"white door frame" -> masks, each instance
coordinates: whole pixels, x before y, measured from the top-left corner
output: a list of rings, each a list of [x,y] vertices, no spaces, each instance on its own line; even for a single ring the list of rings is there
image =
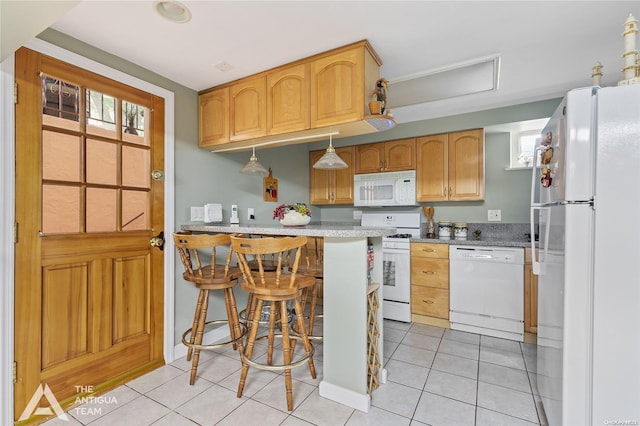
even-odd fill
[[[5,207],[0,219],[0,379],[0,424],[13,424],[13,384],[12,371],[14,348],[14,271],[15,249],[13,240],[14,236],[15,210],[15,108],[13,100],[14,74],[14,56],[2,62],[0,85],[1,125],[0,141],[0,204]],[[175,127],[174,118],[175,101],[173,92],[99,63],[39,39],[34,39],[23,46],[38,52],[140,89],[163,98],[165,102],[165,124],[164,147],[165,151],[164,212],[164,235],[172,235],[175,223],[174,164]],[[164,327],[163,350],[165,363],[172,362],[174,357],[174,278],[175,259],[172,238],[166,238],[164,253]]]

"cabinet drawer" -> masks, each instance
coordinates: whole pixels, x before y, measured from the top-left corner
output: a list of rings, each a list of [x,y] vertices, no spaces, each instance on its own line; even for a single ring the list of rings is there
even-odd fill
[[[423,315],[447,319],[449,318],[449,289],[442,289],[417,286],[411,285],[411,310],[413,314]]]
[[[449,258],[449,244],[417,243],[411,243],[411,256],[414,257],[440,258],[447,259]]]
[[[449,289],[449,261],[442,259],[434,259],[414,257],[411,260],[411,284],[420,286],[435,287],[445,289]]]

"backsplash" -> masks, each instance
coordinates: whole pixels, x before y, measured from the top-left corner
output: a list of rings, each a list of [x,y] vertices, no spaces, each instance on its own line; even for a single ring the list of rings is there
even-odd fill
[[[468,240],[486,239],[490,239],[512,241],[528,241],[530,232],[530,223],[467,223],[468,229]],[[426,235],[426,223],[421,223],[421,235]],[[479,230],[479,239],[476,235]]]

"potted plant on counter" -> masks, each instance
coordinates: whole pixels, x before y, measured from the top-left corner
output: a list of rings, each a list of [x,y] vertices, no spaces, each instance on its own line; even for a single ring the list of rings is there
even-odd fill
[[[294,203],[288,205],[282,204],[275,208],[273,214],[273,220],[278,219],[283,226],[299,226],[306,225],[310,222],[311,216],[311,212],[305,203]]]

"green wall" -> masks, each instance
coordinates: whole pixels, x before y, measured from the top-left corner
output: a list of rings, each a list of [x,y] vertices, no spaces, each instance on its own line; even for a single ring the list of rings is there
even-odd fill
[[[262,178],[239,174],[240,170],[250,157],[250,152],[219,154],[200,149],[197,145],[197,93],[192,90],[129,62],[50,29],[39,35],[41,39],[171,91],[175,94],[175,211],[176,229],[189,222],[190,206],[202,206],[207,203],[222,203],[224,220],[228,221],[231,204],[238,204],[241,223],[247,223],[247,207],[255,208],[257,223],[272,223],[272,211],[278,204],[299,201],[308,203],[309,166],[308,151],[326,148],[328,141],[261,150],[257,151],[258,160],[266,167],[272,167],[274,177],[278,179],[279,203],[262,201]],[[509,137],[505,134],[486,135],[486,198],[484,202],[448,203],[430,203],[436,207],[436,220],[486,222],[486,209],[501,209],[503,222],[514,223],[528,222],[528,196],[531,175],[526,171],[505,171],[509,160]],[[385,132],[335,140],[335,146],[353,145],[475,128],[516,121],[549,117],[559,102],[559,99],[403,124]],[[190,327],[195,299],[195,291],[181,279],[181,264],[176,255],[175,338],[178,345],[182,331]],[[314,220],[353,220],[353,207],[312,207]],[[225,310],[218,298],[212,301],[210,309],[211,317]],[[241,307],[245,300],[240,294],[238,302]],[[405,208],[414,212],[420,208]]]

